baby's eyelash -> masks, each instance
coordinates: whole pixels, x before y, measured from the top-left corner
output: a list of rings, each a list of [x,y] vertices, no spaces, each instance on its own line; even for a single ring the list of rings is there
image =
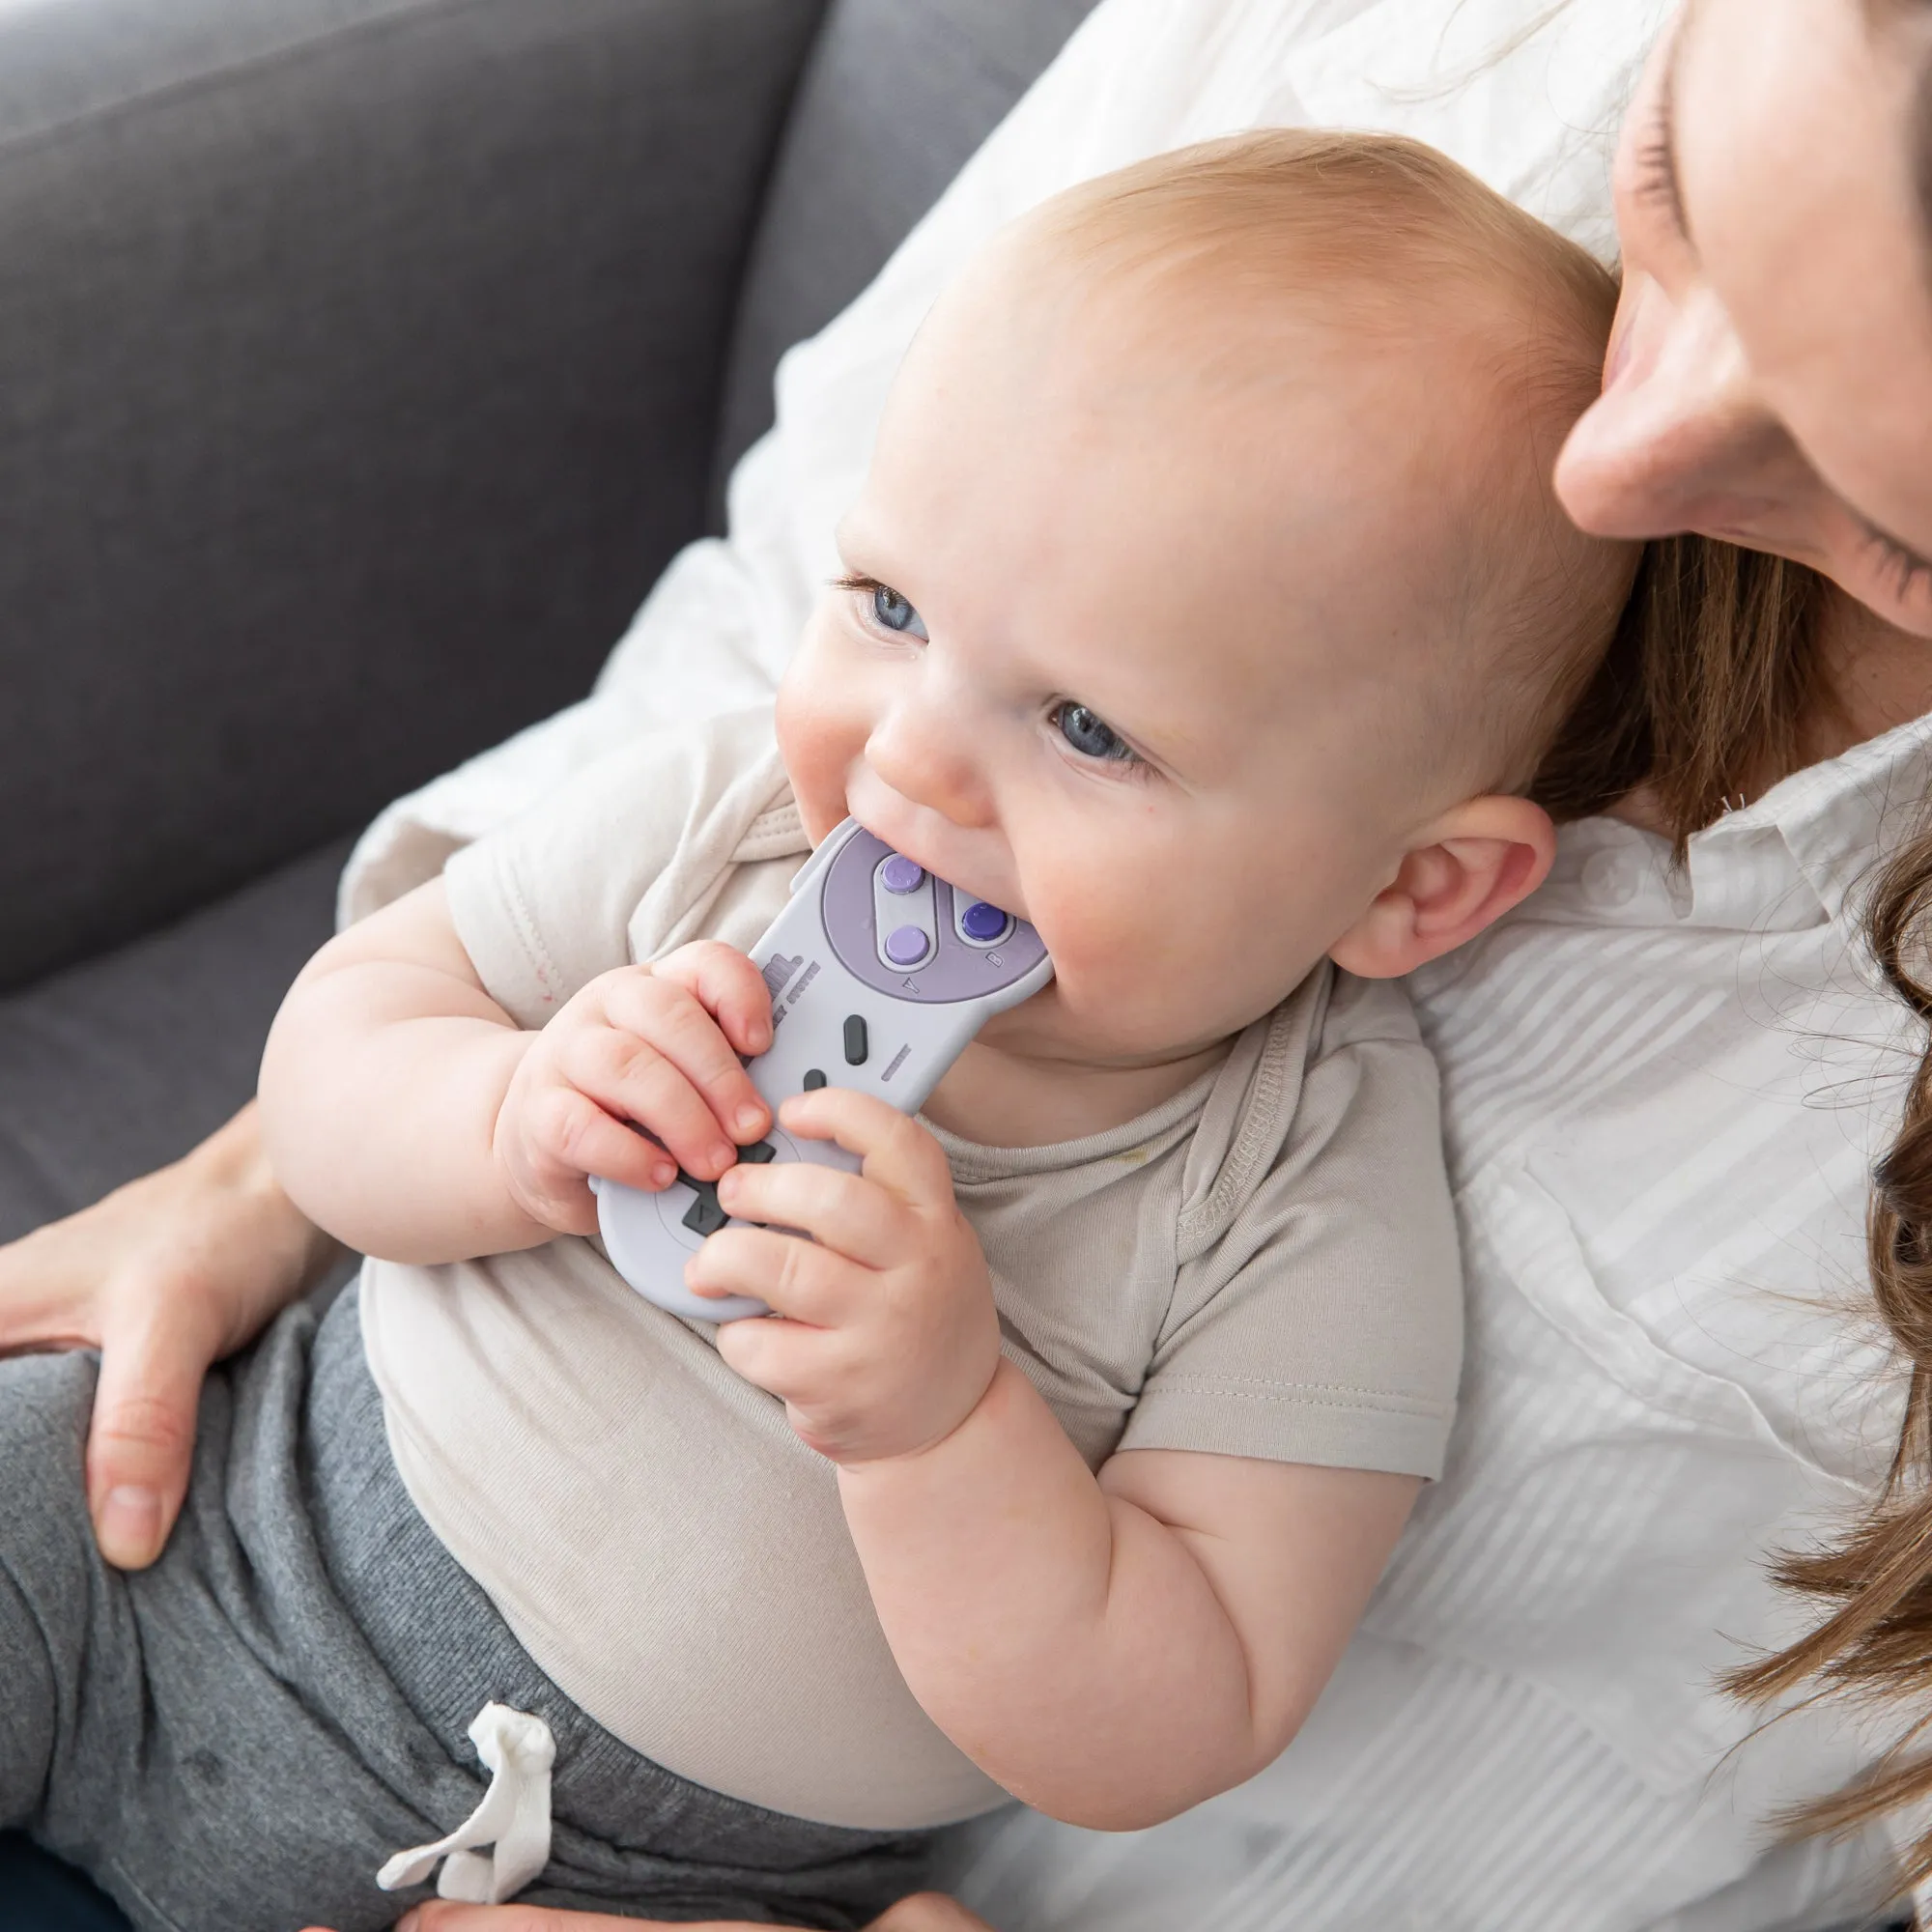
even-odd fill
[[[1059,699],[1049,706],[1045,719],[1049,727],[1059,733],[1082,764],[1104,770],[1116,781],[1147,779],[1153,769],[1145,757],[1092,709],[1076,700]],[[1097,733],[1111,742],[1111,750],[1093,751],[1077,742],[1080,734],[1091,738]]]

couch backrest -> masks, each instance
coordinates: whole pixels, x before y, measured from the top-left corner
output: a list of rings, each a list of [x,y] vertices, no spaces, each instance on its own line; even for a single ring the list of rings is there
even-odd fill
[[[0,0],[0,989],[144,930],[365,820],[384,801],[582,694],[667,557],[703,526],[725,344],[784,118],[822,16],[815,0]]]
[[[1089,12],[1096,0],[834,0],[794,102],[746,273],[721,419],[718,479],[771,421],[773,370],[783,350],[827,323],[856,295]]]

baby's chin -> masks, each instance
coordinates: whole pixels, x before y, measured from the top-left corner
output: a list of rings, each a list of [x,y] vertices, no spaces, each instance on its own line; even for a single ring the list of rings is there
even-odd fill
[[[1034,1059],[1065,1061],[1083,1067],[1127,1069],[1163,1065],[1205,1050],[1228,1035],[1200,1036],[1198,1012],[1122,1011],[1120,1000],[1102,997],[1092,1001],[1068,995],[1057,979],[1019,1006],[989,1017],[977,1037],[980,1044]]]

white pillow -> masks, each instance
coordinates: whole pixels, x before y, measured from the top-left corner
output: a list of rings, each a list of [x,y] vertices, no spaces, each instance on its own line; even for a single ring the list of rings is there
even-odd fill
[[[593,696],[388,808],[363,838],[344,876],[340,917],[357,918],[437,873],[448,852],[551,789],[588,756],[654,722],[730,709],[768,692],[787,658],[817,584],[837,570],[830,533],[862,479],[879,410],[902,351],[935,295],[993,230],[1064,186],[1160,151],[1259,125],[1327,125],[1402,131],[1433,143],[1606,260],[1614,249],[1607,175],[1617,122],[1666,0],[1104,0],[866,291],[844,313],[780,365],[777,425],[740,463],[730,487],[728,537],[693,543],[673,560],[608,664]]]

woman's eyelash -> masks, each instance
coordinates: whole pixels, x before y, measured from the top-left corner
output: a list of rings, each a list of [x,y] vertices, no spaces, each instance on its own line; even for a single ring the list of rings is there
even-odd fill
[[[1932,562],[1874,526],[1866,526],[1864,534],[1868,545],[1878,560],[1882,577],[1899,602],[1903,602],[1932,582]]]
[[[1689,234],[1668,110],[1668,101],[1662,99],[1651,128],[1637,148],[1635,192],[1640,198],[1661,207],[1680,234]]]

